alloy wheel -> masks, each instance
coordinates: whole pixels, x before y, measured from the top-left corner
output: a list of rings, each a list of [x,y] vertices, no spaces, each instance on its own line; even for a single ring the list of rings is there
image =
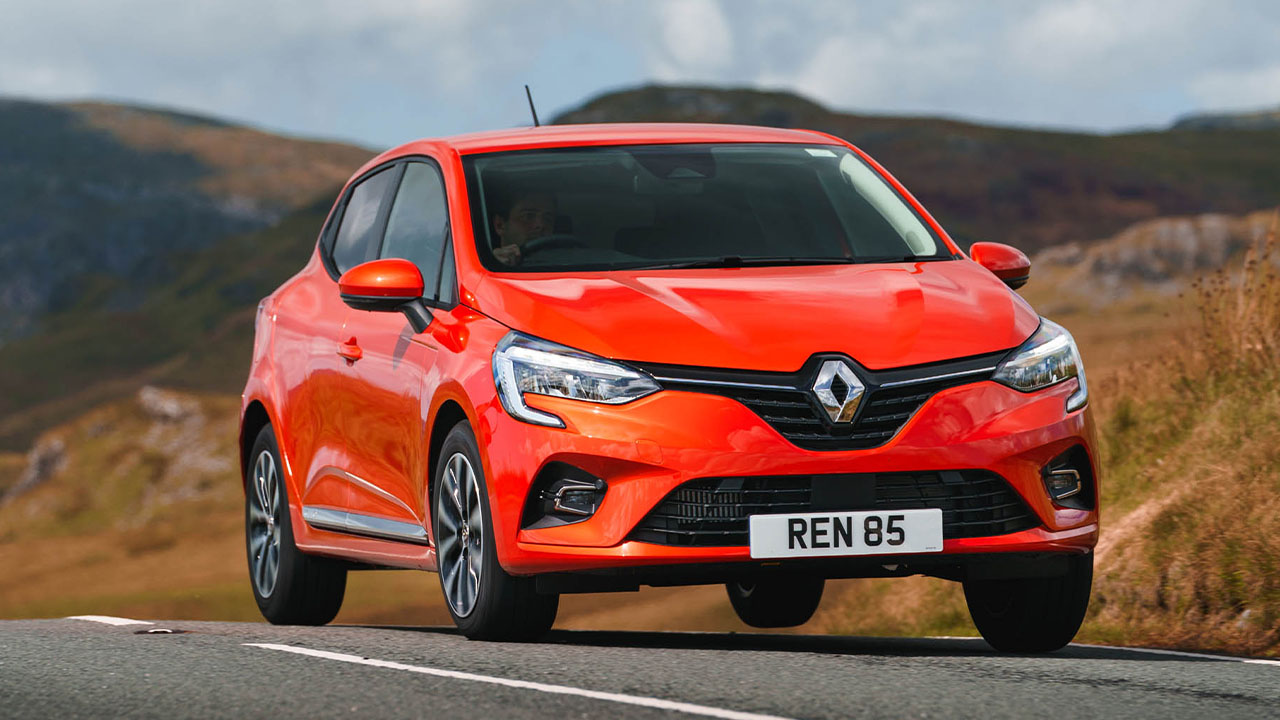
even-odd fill
[[[437,530],[437,556],[445,597],[456,617],[467,617],[474,609],[478,595],[483,568],[483,519],[479,481],[469,459],[460,451],[448,458],[436,501],[439,526]]]
[[[279,477],[273,455],[270,451],[264,450],[259,455],[255,463],[251,482],[253,486],[248,498],[249,504],[248,535],[253,583],[259,595],[264,598],[270,597],[275,588],[279,572],[281,536],[281,512],[283,504],[280,499]]]

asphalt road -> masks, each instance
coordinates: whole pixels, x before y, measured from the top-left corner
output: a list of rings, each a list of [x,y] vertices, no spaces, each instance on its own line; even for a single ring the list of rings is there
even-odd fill
[[[557,631],[536,645],[469,642],[449,629],[426,627],[280,627],[248,623],[176,622],[116,625],[81,619],[0,621],[0,718],[150,717],[439,717],[495,720],[510,718],[850,718],[997,718],[1056,717],[1251,718],[1280,716],[1280,663],[1074,645],[1048,656],[1003,656],[976,639],[913,639],[782,635]]]

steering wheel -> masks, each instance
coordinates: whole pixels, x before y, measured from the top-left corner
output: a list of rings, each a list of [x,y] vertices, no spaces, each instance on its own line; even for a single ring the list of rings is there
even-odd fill
[[[525,256],[553,249],[575,248],[588,247],[587,242],[573,235],[564,233],[557,233],[532,239],[521,245],[521,254]]]

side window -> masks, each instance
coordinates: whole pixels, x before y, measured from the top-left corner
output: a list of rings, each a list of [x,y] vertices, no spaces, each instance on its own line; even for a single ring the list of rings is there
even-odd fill
[[[404,258],[416,264],[423,275],[425,297],[434,299],[437,295],[443,250],[448,236],[448,211],[442,176],[433,164],[412,162],[407,165],[392,208],[380,256],[384,258]]]
[[[377,223],[390,181],[395,177],[394,167],[375,174],[360,182],[353,190],[347,203],[333,246],[332,257],[338,271],[342,273],[356,265],[374,259],[378,253]]]

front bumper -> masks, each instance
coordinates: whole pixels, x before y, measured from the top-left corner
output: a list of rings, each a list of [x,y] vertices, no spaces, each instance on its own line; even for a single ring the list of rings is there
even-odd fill
[[[528,404],[563,418],[564,430],[533,426],[511,419],[495,401],[485,408],[480,429],[499,561],[508,572],[519,575],[697,563],[752,562],[747,547],[677,547],[626,540],[629,533],[671,490],[692,478],[976,469],[994,472],[1008,481],[1042,523],[1040,527],[1000,536],[947,539],[942,554],[1036,553],[1087,552],[1098,542],[1098,511],[1056,507],[1046,494],[1039,471],[1047,462],[1075,444],[1086,447],[1097,479],[1094,426],[1089,408],[1066,414],[1065,401],[1075,388],[1074,380],[1034,393],[1022,393],[988,380],[943,390],[929,399],[892,440],[875,449],[835,452],[803,450],[788,442],[753,412],[732,399],[706,394],[666,390],[623,406],[607,406],[551,397],[527,396]],[[545,464],[557,461],[576,466],[606,480],[609,489],[596,513],[585,521],[553,528],[520,529],[521,516],[533,479]]]

